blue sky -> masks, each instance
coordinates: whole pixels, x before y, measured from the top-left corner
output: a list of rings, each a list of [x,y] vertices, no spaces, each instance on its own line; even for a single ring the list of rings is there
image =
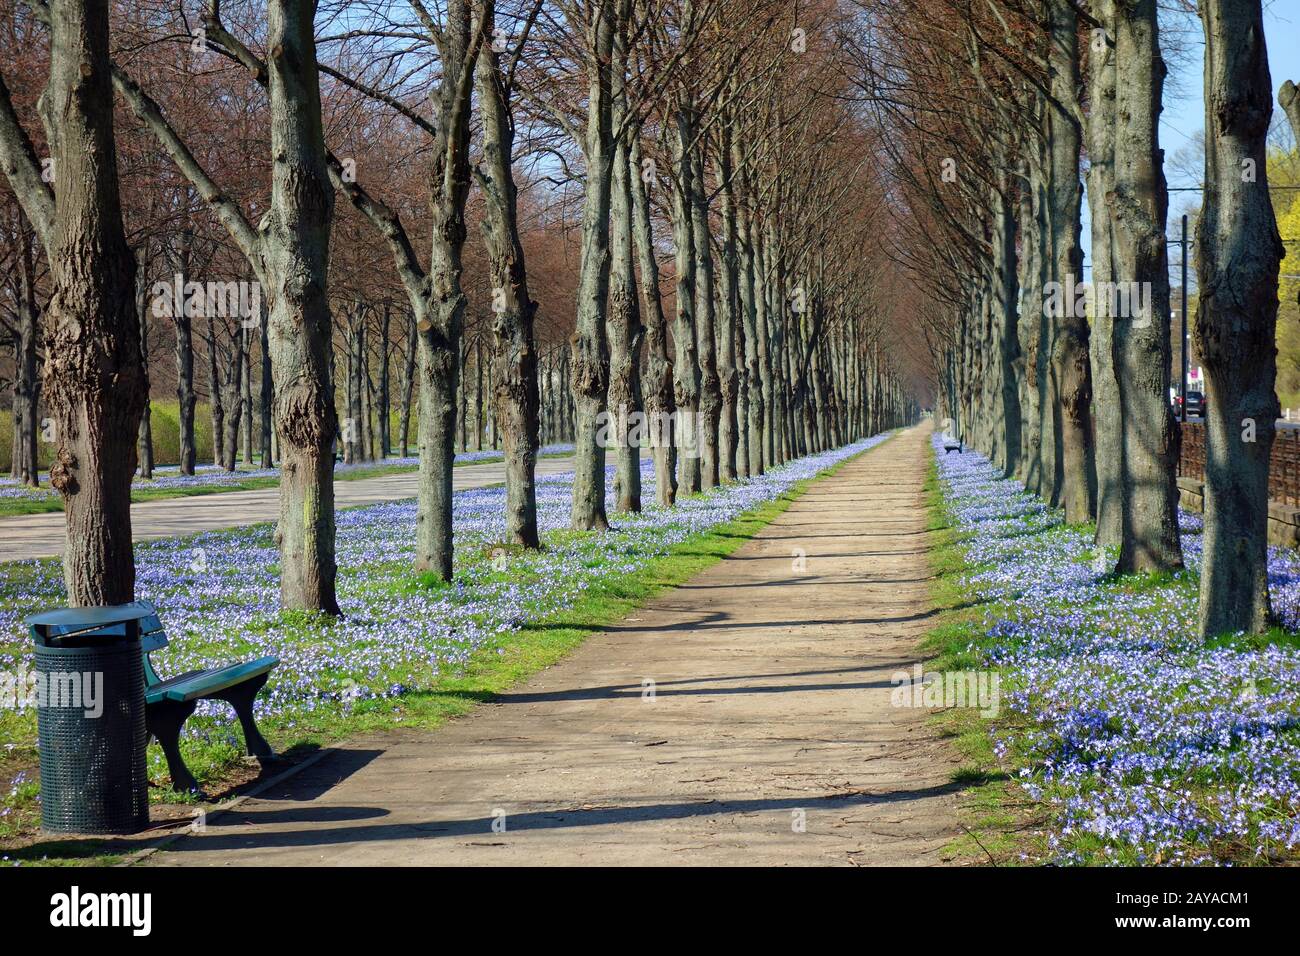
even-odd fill
[[[1195,14],[1168,11],[1161,17],[1170,76],[1167,82],[1160,131],[1161,144],[1166,154],[1166,174],[1170,189],[1199,185],[1199,176],[1191,177],[1179,170],[1172,161],[1204,127],[1203,76],[1204,40],[1199,20]],[[1300,84],[1300,0],[1265,0],[1264,23],[1276,113],[1282,113],[1276,102],[1276,91],[1287,78]],[[1188,206],[1195,208],[1200,202],[1196,193],[1171,191],[1168,227],[1169,239],[1177,239],[1180,231],[1180,216]],[[1083,209],[1083,241],[1086,263],[1091,261],[1090,238],[1090,220],[1086,200]],[[1171,278],[1178,284],[1178,248],[1171,247]],[[1288,245],[1288,251],[1295,257],[1295,249]],[[1284,271],[1288,271],[1289,262],[1284,262]]]
[[[1193,14],[1170,14],[1166,18],[1164,27],[1171,39],[1182,47],[1181,56],[1173,53],[1170,58],[1171,79],[1161,120],[1161,141],[1168,157],[1187,144],[1190,138],[1204,128],[1203,79],[1204,42],[1199,21]],[[1287,78],[1300,84],[1300,0],[1265,0],[1265,30],[1276,111],[1281,112],[1276,103],[1276,92]],[[1167,170],[1171,185],[1197,185],[1187,181],[1172,170]],[[1171,199],[1171,213],[1183,206],[1178,199]]]

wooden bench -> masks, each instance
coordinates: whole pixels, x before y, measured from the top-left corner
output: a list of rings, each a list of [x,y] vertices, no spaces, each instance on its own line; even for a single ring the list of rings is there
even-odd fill
[[[960,455],[963,451],[961,440],[956,440],[945,437],[944,444],[945,455],[953,451],[957,451]]]
[[[151,612],[139,622],[146,685],[145,689],[146,721],[148,732],[157,739],[164,752],[174,790],[199,791],[197,782],[184,763],[179,752],[179,735],[184,723],[194,712],[200,700],[223,700],[232,706],[241,724],[248,754],[264,761],[274,759],[274,753],[256,726],[253,714],[253,703],[257,694],[266,683],[270,672],[279,662],[277,658],[269,657],[207,669],[190,671],[164,680],[156,673],[149,655],[169,644],[152,603],[136,602]]]

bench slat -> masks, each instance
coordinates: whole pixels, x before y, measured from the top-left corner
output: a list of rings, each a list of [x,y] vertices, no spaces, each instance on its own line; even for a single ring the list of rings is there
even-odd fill
[[[155,703],[165,700],[184,702],[205,698],[268,672],[280,663],[277,658],[268,657],[257,660],[199,672],[157,684],[146,695],[146,703]]]
[[[158,632],[142,637],[141,642],[142,650],[146,655],[152,652],[166,647],[169,643],[164,633]]]

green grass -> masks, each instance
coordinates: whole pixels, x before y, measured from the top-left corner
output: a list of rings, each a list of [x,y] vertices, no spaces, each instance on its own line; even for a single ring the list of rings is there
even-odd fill
[[[962,785],[958,817],[963,833],[945,849],[959,861],[975,864],[1014,865],[1022,853],[1032,856],[1041,849],[1039,837],[1033,832],[1039,813],[1012,781],[994,753],[991,728],[1008,728],[1016,718],[1004,711],[991,721],[970,708],[949,708],[930,717],[962,761],[951,781]],[[977,645],[984,635],[983,620],[991,605],[974,598],[965,578],[976,568],[967,562],[962,546],[964,538],[949,513],[935,460],[931,461],[924,486],[931,546],[929,561],[934,578],[931,588],[932,601],[940,611],[935,624],[922,643],[922,650],[934,657],[926,663],[928,671],[977,671],[986,667]]]
[[[680,584],[737,550],[801,496],[812,482],[835,472],[854,459],[847,459],[731,521],[679,543],[666,555],[653,557],[634,573],[608,577],[591,586],[566,610],[541,616],[499,643],[491,642],[473,654],[461,672],[440,674],[424,689],[393,698],[375,698],[351,704],[322,703],[313,708],[259,721],[264,734],[279,754],[300,759],[323,747],[357,735],[399,729],[430,731],[563,658],[592,634],[620,620],[658,594]],[[35,784],[28,782],[14,796],[0,790],[0,832],[0,857],[50,864],[71,862],[102,863],[124,850],[111,840],[29,841],[40,823]],[[226,791],[248,768],[239,743],[227,725],[218,726],[212,719],[192,718],[180,747],[186,763],[207,792],[216,795]],[[0,740],[26,742],[0,755],[0,782],[23,770],[31,774],[36,763],[34,715],[0,712]],[[330,626],[328,619],[300,612],[281,612],[273,625],[301,632],[286,639],[309,639],[317,628]],[[449,586],[406,573],[392,577],[390,596],[411,588]],[[160,749],[151,742],[148,753],[149,777],[160,784],[168,778]],[[149,793],[152,803],[192,803],[194,799],[157,785]],[[458,574],[474,573],[477,566],[490,562],[496,546],[485,548],[458,565]],[[513,562],[497,573],[503,580],[529,573]],[[551,545],[568,536],[590,536],[593,532],[561,531],[547,537]],[[5,841],[24,843],[6,851]],[[376,591],[374,601],[386,596]]]

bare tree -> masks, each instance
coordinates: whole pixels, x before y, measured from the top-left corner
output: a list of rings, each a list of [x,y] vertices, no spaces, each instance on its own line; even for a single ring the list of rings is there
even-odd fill
[[[484,239],[488,249],[493,286],[495,399],[497,418],[501,426],[506,472],[506,540],[530,549],[539,547],[536,504],[535,467],[539,441],[539,399],[533,322],[536,305],[529,296],[524,253],[519,234],[516,187],[511,166],[515,131],[511,99],[514,71],[525,42],[531,18],[507,63],[502,65],[496,42],[481,44],[476,69],[480,106],[483,116],[483,160],[476,172],[485,197]],[[479,0],[479,18],[485,35],[497,36],[494,0]],[[531,16],[536,17],[540,1]]]
[[[114,134],[107,2],[100,0],[54,0],[42,9],[51,37],[50,73],[41,108],[54,171],[55,193],[46,185],[26,134],[17,121],[6,86],[0,80],[0,164],[47,252],[53,281],[43,385],[55,421],[57,449],[50,482],[63,495],[66,520],[64,575],[69,602],[75,606],[119,604],[134,598],[135,571],[130,520],[130,486],[136,466],[136,440],[148,390],[135,301],[135,260],[126,242],[120,203]]]

